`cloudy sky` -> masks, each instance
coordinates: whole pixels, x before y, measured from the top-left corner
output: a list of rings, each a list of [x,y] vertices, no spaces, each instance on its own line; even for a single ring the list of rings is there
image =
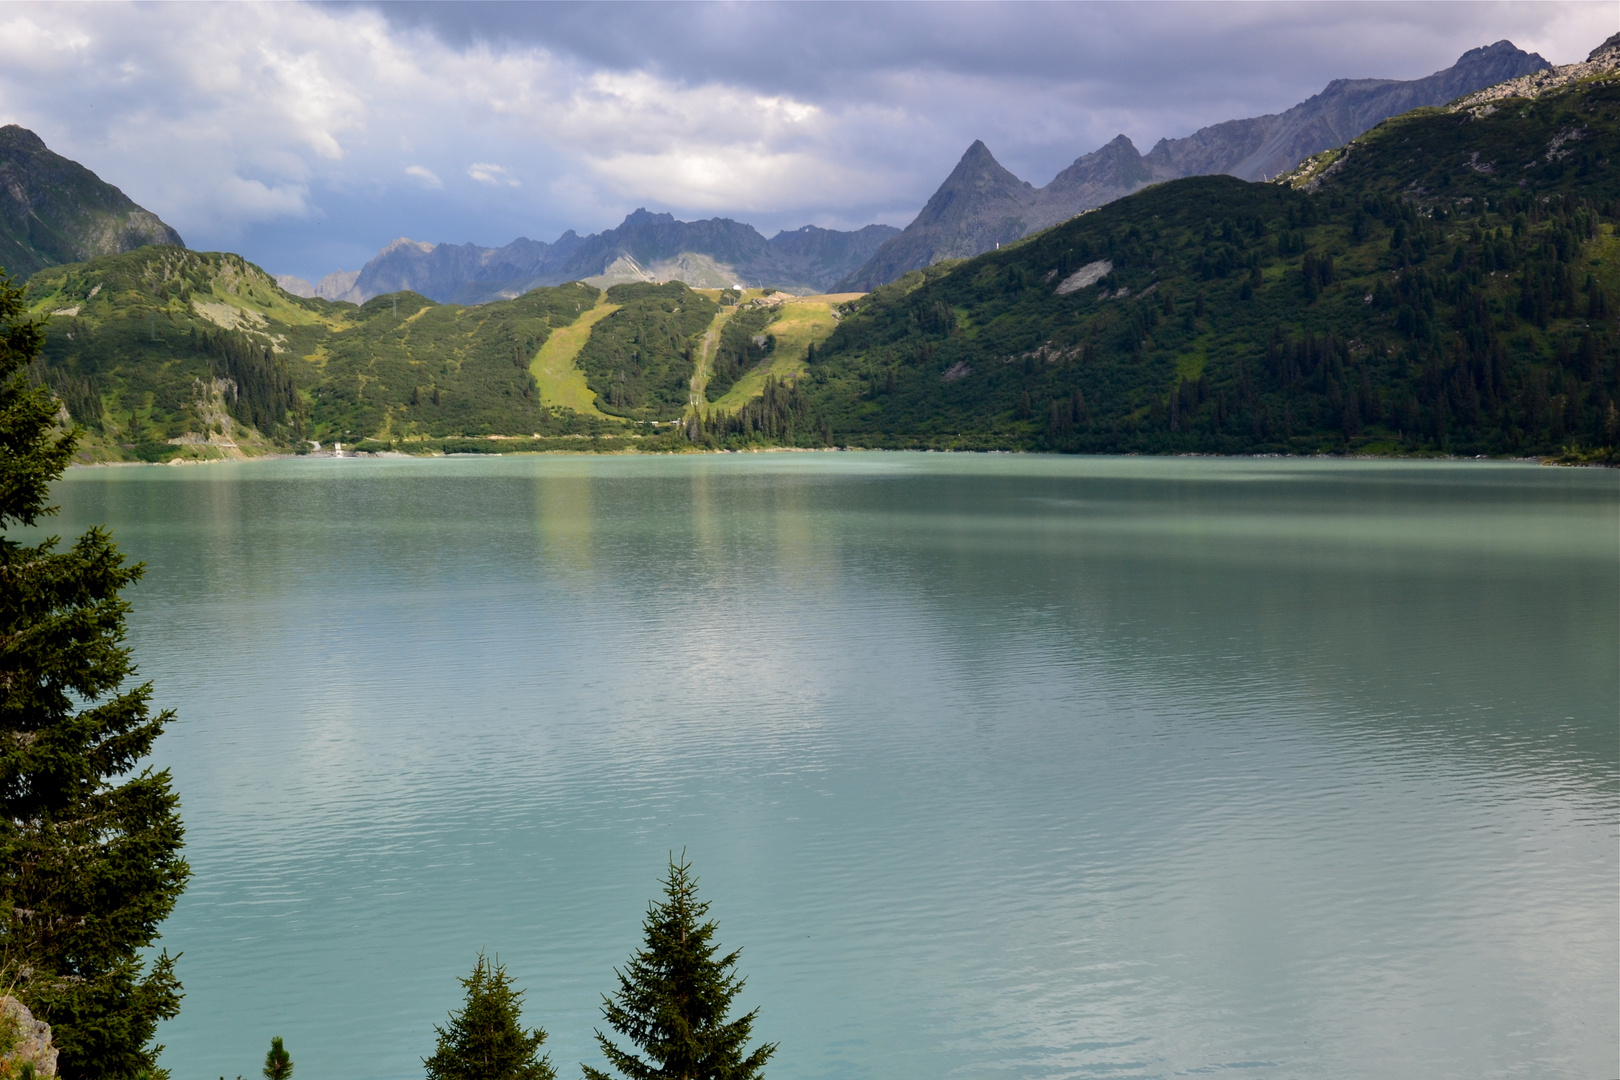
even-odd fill
[[[601,231],[639,205],[688,218],[729,215],[770,233],[808,223],[850,228],[876,220],[904,226],[975,138],[983,138],[1006,167],[1036,184],[1122,131],[1141,148],[1222,120],[1284,110],[1339,77],[1417,78],[1449,65],[1465,50],[1505,38],[1558,64],[1580,59],[1620,24],[1615,0],[1561,3],[715,4],[6,4],[0,7],[0,122],[25,125],[174,225],[193,248],[237,250],[272,271],[315,278],[334,268],[355,269],[393,237],[500,245],[520,235],[550,241],[566,229]]]

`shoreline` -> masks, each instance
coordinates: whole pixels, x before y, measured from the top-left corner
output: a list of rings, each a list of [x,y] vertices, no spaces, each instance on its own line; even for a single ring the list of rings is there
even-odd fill
[[[74,462],[68,466],[68,470],[137,467],[163,468],[233,464],[296,459],[391,459],[412,460],[544,456],[661,456],[802,453],[907,453],[1047,456],[1057,458],[1200,458],[1230,460],[1297,460],[1301,461],[1476,462],[1574,468],[1585,467],[1605,469],[1620,468],[1620,464],[1597,461],[1564,461],[1550,457],[1490,457],[1482,455],[1285,454],[1279,453],[1232,454],[1190,453],[1148,455],[1135,453],[1117,454],[1068,454],[1009,449],[973,450],[922,448],[905,449],[853,446],[817,447],[776,447],[737,450],[698,448],[683,450],[644,450],[635,448],[515,450],[489,453],[475,452],[433,452],[416,454],[399,451],[318,451],[306,453],[275,453],[216,459],[175,459],[165,462],[125,461]]]

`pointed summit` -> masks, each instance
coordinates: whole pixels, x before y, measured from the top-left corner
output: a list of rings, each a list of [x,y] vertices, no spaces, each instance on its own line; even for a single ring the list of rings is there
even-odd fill
[[[985,143],[981,140],[976,139],[964,153],[958,165],[958,170],[970,163],[981,164],[998,167],[1000,166]]]
[[[1550,68],[1546,60],[1505,40],[1465,52],[1453,66],[1418,80],[1337,79],[1321,92],[1283,113],[1227,121],[1201,129],[1184,138],[1162,139],[1144,156],[1123,133],[1100,148],[1075,160],[1045,187],[1037,190],[1002,167],[982,140],[974,141],[910,226],[879,248],[868,262],[834,287],[839,290],[867,290],[942,259],[973,256],[1139,190],[1151,183],[1189,176],[1226,173],[1257,182],[1277,176],[1312,154],[1340,145],[1389,117],[1417,107],[1441,105],[1479,89]],[[1616,45],[1612,38],[1598,52]]]
[[[860,269],[834,287],[834,291],[866,291],[908,272],[946,259],[969,257],[1024,235],[1029,229],[1027,215],[1036,198],[1036,189],[1004,168],[980,139],[974,141],[916,218],[903,232],[884,243]]]
[[[935,221],[941,222],[979,214],[985,201],[1009,201],[1020,206],[1028,203],[1036,190],[1028,183],[1021,180],[998,162],[983,141],[976,139],[918,217],[918,222]],[[939,258],[954,257],[942,254]]]

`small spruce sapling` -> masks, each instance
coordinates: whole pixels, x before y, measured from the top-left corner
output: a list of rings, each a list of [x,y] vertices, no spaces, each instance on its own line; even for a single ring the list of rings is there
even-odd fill
[[[488,960],[481,951],[471,976],[459,980],[467,990],[466,1002],[460,1012],[451,1013],[447,1027],[434,1026],[438,1039],[436,1053],[423,1060],[429,1080],[556,1080],[556,1074],[548,1058],[535,1055],[548,1036],[541,1027],[526,1033],[519,1023],[523,991],[513,989],[503,965]]]
[[[284,1046],[283,1037],[276,1036],[271,1039],[271,1045],[266,1057],[262,1072],[265,1080],[290,1080],[293,1074],[294,1064]]]

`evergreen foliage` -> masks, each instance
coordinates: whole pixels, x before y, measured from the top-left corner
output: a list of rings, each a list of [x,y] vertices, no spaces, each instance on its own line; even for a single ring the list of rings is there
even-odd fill
[[[823,417],[811,412],[811,404],[797,381],[765,376],[760,396],[747,401],[734,412],[717,411],[689,416],[680,429],[689,443],[711,449],[742,449],[759,446],[782,445],[831,446],[831,434]]]
[[[275,1035],[271,1041],[262,1072],[265,1080],[291,1080],[295,1066],[284,1046],[283,1038]]]
[[[718,305],[678,281],[665,284],[637,283],[618,285],[608,289],[607,299],[621,308],[597,323],[575,361],[597,396],[596,404],[604,413],[636,419],[669,420],[678,418],[685,409],[694,370],[694,353],[718,310]]]
[[[467,992],[463,1009],[451,1014],[448,1027],[434,1027],[438,1038],[436,1053],[423,1060],[429,1080],[555,1080],[556,1074],[547,1057],[535,1057],[548,1035],[540,1027],[526,1033],[520,1025],[522,990],[514,990],[503,966],[480,953],[471,976],[459,980]]]
[[[650,906],[644,926],[645,944],[618,975],[619,991],[603,1000],[603,1019],[644,1056],[620,1048],[599,1030],[595,1034],[606,1060],[626,1080],[755,1080],[778,1046],[773,1043],[746,1049],[758,1009],[728,1022],[729,1008],[746,981],[733,973],[741,950],[717,958],[716,923],[704,920],[709,904],[697,900],[697,882],[684,858],[678,864],[671,856],[664,901]],[[585,1065],[586,1080],[611,1080],[610,1074]]]
[[[38,272],[28,285],[31,310],[58,321],[29,377],[52,390],[87,432],[86,453],[154,461],[189,451],[168,441],[205,428],[221,400],[238,422],[283,445],[305,438],[394,449],[499,451],[570,447],[684,448],[772,443],[1109,452],[1319,453],[1553,455],[1588,460],[1620,455],[1620,79],[1605,75],[1532,100],[1506,99],[1468,110],[1421,109],[1387,121],[1283,183],[1252,184],[1219,175],[1166,182],[979,257],[917,270],[847,306],[833,336],[812,343],[806,376],[733,413],[686,418],[677,436],[664,423],[687,415],[692,364],[717,305],[680,283],[616,285],[607,296],[620,309],[595,325],[577,360],[601,410],[639,425],[544,408],[526,366],[553,328],[574,322],[601,294],[580,282],[468,309],[404,292],[359,306],[290,297],[241,258],[157,247]],[[723,329],[706,394],[716,402],[770,351],[769,312],[744,305]],[[1056,287],[1081,267],[1106,262],[1110,270],[1094,284],[1059,294]]]
[[[743,374],[771,355],[775,347],[775,338],[766,330],[779,314],[778,308],[762,304],[750,304],[737,312],[725,323],[712,361],[710,377],[705,388],[705,396],[710,403],[719,400]]]
[[[25,317],[21,290],[0,280],[0,530],[0,784],[0,974],[38,1018],[52,1025],[61,1074],[78,1079],[166,1076],[156,1064],[161,1047],[150,1044],[158,1021],[177,1014],[181,989],[166,951],[146,966],[143,957],[185,885],[190,870],[180,856],[183,832],[168,772],[137,768],[172,714],[150,714],[151,684],[120,690],[134,672],[123,638],[127,605],[118,594],[141,575],[141,566],[127,566],[107,532],[92,528],[64,551],[54,536],[29,545],[15,531],[55,512],[44,500],[73,453],[76,434],[54,428],[58,406],[47,389],[32,384],[27,375],[42,342],[40,325]]]

